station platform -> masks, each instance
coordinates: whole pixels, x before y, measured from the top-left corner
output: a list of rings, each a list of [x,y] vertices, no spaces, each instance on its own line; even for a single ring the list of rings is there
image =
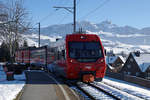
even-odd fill
[[[68,86],[62,83],[58,83],[54,77],[47,73],[43,71],[27,71],[25,72],[26,76],[27,79],[26,84],[22,91],[22,96],[21,94],[20,100],[78,100],[81,98],[73,92]]]

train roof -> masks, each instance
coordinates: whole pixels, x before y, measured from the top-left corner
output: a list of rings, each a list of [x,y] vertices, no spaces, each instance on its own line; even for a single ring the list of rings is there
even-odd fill
[[[100,39],[98,35],[94,34],[83,34],[77,33],[75,34],[70,34],[66,35],[66,39],[69,41],[77,41],[75,40],[82,41],[100,41]]]
[[[74,33],[65,35],[67,36],[60,39],[56,40],[56,42],[51,42],[50,46],[51,48],[60,47],[65,45],[65,41],[66,39],[70,41],[76,40],[76,39],[80,41],[80,39],[84,38],[82,39],[84,39],[85,36],[87,38],[86,41],[89,40],[90,41],[94,40],[92,41],[99,41],[100,39],[98,35],[94,34],[87,34],[83,32],[81,33],[82,32],[78,32]]]
[[[36,50],[46,48],[48,46],[37,47],[34,46],[30,47],[22,47],[17,50],[17,51],[24,50],[30,50],[28,49],[32,50]]]
[[[50,47],[53,48],[60,46],[64,46],[65,44],[65,38],[62,38],[60,39],[55,42],[51,42],[51,43]]]
[[[81,33],[74,33],[72,34],[68,34],[65,36],[80,36],[78,35],[83,36],[81,35],[88,36],[99,36],[95,34],[91,34]]]

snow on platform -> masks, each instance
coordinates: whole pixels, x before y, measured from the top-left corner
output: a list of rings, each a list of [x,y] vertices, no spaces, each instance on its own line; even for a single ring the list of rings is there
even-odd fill
[[[3,72],[3,68],[1,64],[0,67],[0,100],[11,100],[15,99],[17,95],[21,90],[25,84],[25,78],[26,80],[25,75],[24,73],[20,75],[14,75],[14,79],[16,80],[11,81],[7,81],[6,79],[6,75],[4,71]]]

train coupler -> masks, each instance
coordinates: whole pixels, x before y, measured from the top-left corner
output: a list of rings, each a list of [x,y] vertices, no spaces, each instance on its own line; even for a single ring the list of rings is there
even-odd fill
[[[93,82],[95,78],[93,74],[84,74],[82,77],[82,81],[87,83],[92,82]]]

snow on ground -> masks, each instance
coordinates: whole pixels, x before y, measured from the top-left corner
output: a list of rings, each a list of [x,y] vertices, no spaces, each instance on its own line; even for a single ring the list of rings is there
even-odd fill
[[[144,52],[149,52],[150,48],[149,43],[149,38],[148,38],[150,35],[138,34],[120,34],[108,32],[99,31],[95,32],[93,32],[86,30],[86,33],[89,34],[95,34],[99,35],[103,44],[103,45],[107,51],[113,50],[114,53],[118,53],[125,52],[127,54],[129,54],[131,52],[139,50],[139,51]],[[49,45],[49,46],[53,43],[51,42],[56,42],[56,39],[59,38],[59,39],[63,37],[64,36],[54,34],[48,35],[41,34],[40,38],[41,40],[41,46],[45,45]],[[27,41],[29,46],[36,46],[37,48],[38,44],[38,38],[39,38],[38,34],[32,33],[30,34],[26,34],[22,35],[24,39],[28,40]]]
[[[40,35],[40,39],[44,39],[42,40],[47,39],[48,39],[52,42],[55,42],[56,41],[56,37],[51,37],[43,35]],[[34,38],[38,39],[39,37],[39,35],[37,34],[31,34],[27,35],[22,35],[23,37]]]
[[[0,100],[13,100],[21,90],[25,84],[25,77],[24,73],[21,75],[15,75],[14,78],[16,80],[11,81],[7,81],[6,79],[6,75],[4,71],[3,70],[2,65],[0,65]]]
[[[119,80],[107,77],[104,77],[103,82],[114,87],[126,92],[130,94],[131,94],[142,97],[145,99],[146,99],[150,100],[150,89],[144,87],[131,83]]]

